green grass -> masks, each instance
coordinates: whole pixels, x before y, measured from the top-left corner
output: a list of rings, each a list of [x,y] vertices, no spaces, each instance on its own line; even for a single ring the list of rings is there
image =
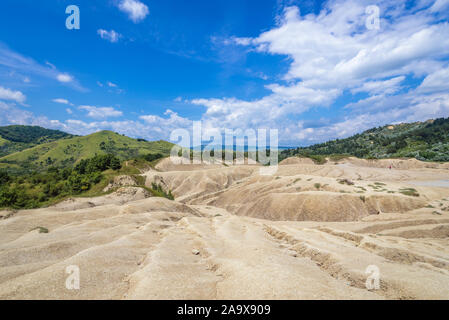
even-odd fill
[[[49,230],[47,228],[43,227],[37,227],[32,229],[29,231],[39,230],[39,233],[49,233]]]
[[[338,154],[333,154],[329,156],[329,160],[336,162],[340,161],[344,159],[346,159],[351,156],[350,155]]]
[[[0,147],[4,145],[9,142],[9,141],[1,137],[0,138]]]
[[[281,151],[280,156],[280,160],[294,156],[303,156],[316,159],[321,163],[323,158],[328,157],[334,161],[347,155],[368,159],[394,159],[415,158],[422,161],[430,161],[445,162],[449,161],[449,137],[447,133],[449,129],[449,118],[441,118],[421,122],[409,123],[403,123],[392,126],[388,125],[381,127],[370,129],[366,131],[344,139],[338,139],[306,147],[302,147]],[[341,156],[332,156],[337,154]]]
[[[159,185],[152,188],[145,187],[145,177],[141,176],[138,168],[132,166],[132,161],[125,161],[120,169],[110,169],[100,172],[81,174],[72,169],[67,168],[63,170],[59,170],[54,168],[46,172],[11,176],[7,176],[8,182],[7,187],[0,188],[0,208],[30,209],[51,206],[72,197],[78,197],[82,198],[102,196],[116,191],[118,187],[105,192],[103,191],[108,184],[112,182],[116,176],[127,175],[133,177],[136,182],[135,187],[140,187],[146,189],[152,196],[165,197],[174,200],[170,190],[163,190]],[[76,182],[71,178],[75,178]]]
[[[353,185],[354,185],[354,182],[351,181],[347,179],[338,179],[337,181],[341,184],[350,185],[348,186]]]
[[[420,196],[416,189],[412,188],[403,188],[399,190],[399,194],[400,193],[404,195],[416,197],[418,197]]]
[[[310,156],[306,156],[311,159],[312,159],[312,161],[316,164],[321,165],[326,163],[327,161],[325,156],[317,155],[308,155]]]
[[[45,129],[41,127],[35,126],[12,125],[8,126],[0,127],[0,157],[2,157],[42,144],[54,141],[73,137],[73,135],[56,130]]]
[[[26,169],[44,169],[51,166],[64,167],[70,166],[76,164],[82,159],[90,158],[96,155],[107,154],[113,154],[121,160],[126,160],[134,158],[150,153],[160,153],[165,156],[168,156],[174,144],[164,141],[153,141],[155,142],[140,141],[109,131],[102,131],[87,136],[75,137],[68,139],[63,139],[48,143],[43,144],[18,152],[0,158],[0,163],[4,163],[8,165],[16,165]]]

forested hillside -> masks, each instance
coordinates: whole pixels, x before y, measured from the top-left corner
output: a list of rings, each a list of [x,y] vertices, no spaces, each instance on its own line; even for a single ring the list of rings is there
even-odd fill
[[[51,142],[62,139],[75,137],[72,135],[61,131],[48,129],[36,126],[11,125],[9,126],[0,127],[0,157],[4,156],[30,148],[37,145]]]
[[[364,132],[345,139],[338,139],[323,143],[307,147],[287,150],[281,152],[281,159],[297,155],[307,156],[316,155],[349,155],[364,158],[374,158],[378,159],[387,158],[403,158],[401,157],[414,158],[424,161],[449,161],[449,119],[440,118],[435,120],[429,120],[425,122],[406,123],[394,125],[389,125],[368,130]]]
[[[61,168],[70,167],[76,164],[81,160],[93,157],[96,155],[103,155],[112,154],[122,161],[139,157],[148,154],[160,154],[164,156],[168,156],[173,145],[165,141],[154,141],[150,142],[140,139],[135,139],[127,137],[111,131],[103,131],[85,136],[77,136],[69,138],[64,138],[47,143],[37,145],[33,147],[0,158],[0,168],[4,168],[10,171],[40,171],[50,167],[56,167]]]

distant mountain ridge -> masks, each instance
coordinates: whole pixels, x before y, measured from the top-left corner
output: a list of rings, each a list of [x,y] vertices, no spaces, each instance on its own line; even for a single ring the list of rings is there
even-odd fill
[[[290,156],[331,155],[335,154],[355,156],[361,158],[373,158],[377,159],[392,158],[414,158],[424,161],[449,161],[449,118],[440,118],[435,120],[431,119],[424,122],[404,123],[393,125],[388,125],[370,129],[362,133],[343,139],[338,139],[310,146],[287,150],[281,152],[281,158],[286,158]]]

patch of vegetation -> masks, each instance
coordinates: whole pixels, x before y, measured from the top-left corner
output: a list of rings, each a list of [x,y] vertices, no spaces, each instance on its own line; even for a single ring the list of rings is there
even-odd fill
[[[404,195],[416,197],[418,197],[420,196],[416,189],[412,188],[403,188],[399,190],[399,194],[400,193]]]
[[[329,160],[335,162],[337,162],[347,158],[351,156],[350,155],[346,155],[332,154],[333,155],[329,155]]]
[[[366,197],[365,196],[361,196],[359,197],[361,201],[362,200],[365,204],[366,200]]]
[[[1,157],[33,147],[42,144],[51,142],[62,139],[72,138],[74,136],[61,131],[46,129],[41,127],[35,126],[12,125],[8,126],[0,127],[0,157]]]
[[[37,227],[32,229],[29,231],[39,230],[39,233],[49,233],[49,230],[47,228],[43,227]]]
[[[325,164],[327,161],[325,156],[317,155],[308,155],[307,157],[313,160],[314,163],[320,165]]]
[[[8,140],[13,142],[32,143],[38,143],[44,141],[42,140],[48,141],[49,139],[53,140],[57,140],[62,138],[71,137],[73,136],[62,131],[46,129],[38,126],[10,125],[12,126],[8,126],[0,127],[0,135],[3,139]]]
[[[321,184],[319,183],[315,183],[314,186],[316,189],[320,189],[321,188]]]
[[[50,167],[46,172],[34,172],[30,174],[24,174],[10,175],[6,170],[0,170],[0,208],[27,209],[43,207],[54,204],[67,198],[75,196],[80,197],[93,197],[106,194],[103,190],[116,176],[127,175],[134,177],[137,182],[136,187],[144,188],[154,196],[164,197],[174,201],[171,191],[165,192],[160,185],[154,185],[150,188],[145,187],[145,177],[139,175],[140,171],[131,165],[125,165],[120,163],[119,159],[112,155],[97,155],[91,158],[82,160],[74,167],[61,169],[56,167]],[[108,194],[115,190],[110,190]]]
[[[350,185],[348,186],[354,185],[354,182],[351,181],[347,179],[338,179],[337,181],[341,184]]]
[[[25,208],[36,208],[48,205],[70,196],[82,194],[90,190],[92,186],[99,184],[104,178],[103,171],[109,170],[116,171],[121,168],[120,162],[115,156],[109,155],[95,157],[81,161],[75,168],[69,168],[61,169],[54,167],[49,168],[46,172],[34,172],[30,174],[25,174],[12,176],[4,171],[0,174],[2,183],[0,185],[0,207],[20,209]]]
[[[338,139],[306,147],[302,147],[294,149],[285,150],[280,153],[280,160],[294,156],[316,157],[321,160],[324,157],[329,156],[331,160],[336,161],[339,157],[332,159],[331,155],[352,156],[368,159],[405,158],[415,158],[422,161],[449,161],[449,118],[438,118],[440,119],[430,120],[424,122],[406,123],[395,125],[389,125],[371,129],[359,134],[343,139]]]
[[[162,186],[160,184],[152,183],[152,189],[150,189],[150,191],[154,196],[163,197],[164,197],[170,200],[174,200],[174,196],[172,194],[171,190],[168,191],[168,194],[167,192],[163,190]]]
[[[156,141],[150,142],[144,141],[140,141],[109,131],[102,131],[87,136],[66,138],[34,146],[30,148],[0,158],[0,167],[6,168],[12,173],[28,173],[36,171],[44,171],[51,167],[65,168],[74,166],[84,159],[92,158],[96,155],[101,155],[112,154],[121,161],[135,159],[141,159],[148,162],[154,161],[170,154],[173,144],[165,141]]]

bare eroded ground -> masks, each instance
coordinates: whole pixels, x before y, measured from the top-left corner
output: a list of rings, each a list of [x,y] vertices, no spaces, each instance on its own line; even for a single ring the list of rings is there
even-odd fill
[[[120,188],[117,193],[94,199],[74,199],[50,208],[13,212],[0,212],[0,299],[270,299],[449,299],[449,188],[427,182],[449,180],[449,167],[442,165],[434,166],[413,161],[368,161],[353,159],[318,166],[306,160],[290,159],[282,164],[273,176],[261,176],[257,165],[222,166],[176,165],[164,161],[154,170],[145,173],[147,184],[156,182],[173,191],[176,201],[159,198],[146,198],[147,194],[139,190]],[[67,290],[66,283],[68,266],[78,266],[80,271],[80,290]],[[366,288],[367,266],[375,266],[379,270],[380,288],[372,291]],[[39,227],[48,229],[48,233],[40,232]]]

